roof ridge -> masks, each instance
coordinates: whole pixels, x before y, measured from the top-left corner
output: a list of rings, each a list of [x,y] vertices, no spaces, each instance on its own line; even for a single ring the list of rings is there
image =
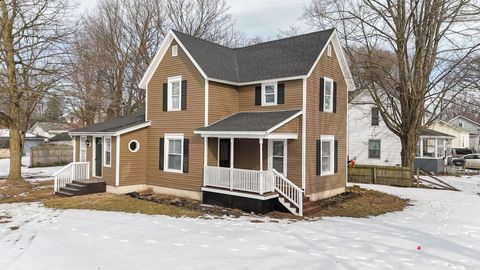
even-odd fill
[[[209,43],[215,45],[226,48],[227,49],[233,50],[236,48],[232,48],[215,42],[202,38],[197,37],[193,35],[182,32],[172,28],[171,30],[176,33],[178,33],[191,37],[195,39]]]
[[[298,35],[291,36],[283,38],[271,40],[254,44],[249,45],[240,47],[232,48],[230,49],[237,50],[257,46],[265,44],[272,43],[285,40],[292,39],[305,36],[316,34],[323,32],[334,31],[335,29],[336,28],[331,28],[329,29],[316,31],[302,34]]]

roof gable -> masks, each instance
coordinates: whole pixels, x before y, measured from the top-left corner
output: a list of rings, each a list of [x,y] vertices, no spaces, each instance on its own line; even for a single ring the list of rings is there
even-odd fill
[[[480,127],[480,123],[478,123],[475,121],[471,119],[461,115],[460,115],[458,116],[457,116],[454,118],[448,121],[449,122],[453,122],[459,118],[463,118],[462,119],[467,121],[476,126]]]

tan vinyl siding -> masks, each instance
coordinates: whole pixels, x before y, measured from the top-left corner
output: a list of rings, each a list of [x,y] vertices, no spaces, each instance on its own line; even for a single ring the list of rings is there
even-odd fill
[[[239,111],[272,111],[279,110],[302,109],[302,94],[303,84],[302,80],[293,80],[289,81],[285,81],[285,89],[284,104],[279,104],[275,106],[267,106],[255,105],[255,87],[261,84],[242,86],[238,87],[238,91],[239,99],[238,107]]]
[[[217,157],[218,153],[218,139],[216,138],[208,138],[208,166],[218,166],[218,161]]]
[[[115,184],[115,176],[116,154],[115,156],[116,150],[116,137],[112,136],[111,139],[112,143],[110,144],[112,145],[111,150],[111,167],[102,166],[103,170],[101,179],[105,181],[107,185],[111,185],[114,186]],[[104,152],[102,152],[102,159],[104,159]],[[102,147],[104,148],[105,146],[103,143]],[[104,164],[102,160],[102,165]],[[101,150],[104,151],[104,149]]]
[[[310,194],[345,187],[346,183],[346,157],[347,135],[347,87],[338,60],[333,50],[331,58],[324,54],[315,68],[312,74],[307,81],[307,134],[306,157],[306,194]],[[319,140],[321,135],[334,135],[336,140],[338,140],[338,173],[328,176],[316,176],[316,140]],[[319,107],[320,77],[328,77],[337,82],[337,104],[336,113],[320,112]]]
[[[299,129],[298,120],[301,117],[297,117],[279,128],[273,131],[273,133],[298,133]]]
[[[238,93],[235,86],[214,82],[209,81],[209,108],[208,115],[209,125],[217,121],[235,113],[238,111]]]
[[[204,96],[205,84],[205,80],[179,45],[178,50],[178,56],[172,58],[170,46],[148,85],[148,114],[151,125],[148,129],[148,139],[147,160],[148,164],[147,177],[147,184],[179,189],[195,191],[199,191],[203,183],[203,148],[204,140],[198,135],[194,135],[193,132],[198,127],[204,126],[204,108],[205,100]],[[166,133],[184,134],[184,137],[190,140],[189,145],[189,173],[175,173],[159,171],[159,139],[164,137]],[[167,83],[167,77],[182,76],[182,80],[187,80],[187,111],[164,112],[162,109],[163,99],[163,83]]]
[[[139,130],[134,131],[121,135],[120,140],[120,186],[131,185],[146,184],[147,168],[147,136],[148,128],[144,128]],[[129,149],[129,143],[133,140],[138,141],[139,145],[139,150],[136,152],[131,152]]]

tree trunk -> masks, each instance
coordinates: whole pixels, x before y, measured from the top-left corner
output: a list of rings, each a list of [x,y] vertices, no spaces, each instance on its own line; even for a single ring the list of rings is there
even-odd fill
[[[10,146],[10,163],[9,174],[7,180],[10,182],[16,182],[20,181],[23,182],[23,179],[21,175],[21,163],[22,153],[21,140],[22,142],[20,131],[16,123],[12,123],[9,127],[9,136],[10,136],[9,140]]]
[[[401,154],[401,158],[402,166],[411,168],[413,172],[416,153],[417,139],[414,132],[408,132],[405,136],[401,137],[401,143],[402,147]]]

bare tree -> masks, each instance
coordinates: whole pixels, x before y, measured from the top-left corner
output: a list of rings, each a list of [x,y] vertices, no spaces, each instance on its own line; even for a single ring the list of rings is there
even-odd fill
[[[62,56],[64,52],[63,46],[71,33],[69,20],[70,16],[71,6],[67,0],[38,0],[34,1],[20,0],[0,0],[0,7],[0,85],[0,89],[3,103],[0,107],[0,122],[9,128],[10,133],[10,168],[8,180],[16,182],[22,180],[21,173],[21,164],[22,142],[30,121],[30,117],[33,113],[38,103],[44,98],[45,94],[57,84],[62,76]]]
[[[436,119],[441,111],[447,107],[453,98],[465,88],[472,57],[478,52],[479,42],[473,37],[478,36],[479,9],[477,0],[433,0],[429,1],[415,0],[410,1],[398,0],[344,0],[340,1],[324,0],[312,0],[311,4],[306,8],[305,17],[312,25],[323,28],[336,27],[347,50],[355,78],[361,89],[368,91],[375,101],[388,128],[400,138],[402,146],[402,166],[413,167],[416,144],[422,131]],[[393,62],[395,68],[386,68],[379,59],[379,50],[394,56]],[[427,109],[433,112],[425,122],[424,116]]]

